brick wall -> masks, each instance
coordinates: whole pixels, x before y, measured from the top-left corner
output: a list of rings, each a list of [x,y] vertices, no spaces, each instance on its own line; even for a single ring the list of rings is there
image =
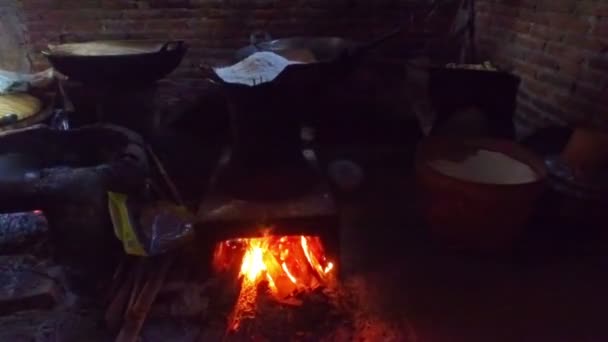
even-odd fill
[[[18,2],[15,0],[0,0],[0,69],[4,69],[14,71],[29,71],[30,65],[27,54],[25,50],[25,38],[23,19],[19,10]]]
[[[425,0],[187,0],[152,0],[144,1],[122,0],[21,0],[29,34],[30,52],[36,69],[47,67],[46,62],[39,52],[50,42],[57,42],[61,34],[70,40],[111,39],[185,39],[191,45],[190,51],[176,75],[194,75],[201,60],[213,63],[231,56],[235,49],[247,45],[250,32],[261,29],[269,32],[276,37],[299,35],[337,35],[361,39],[368,39],[383,33],[410,18],[429,1]]]
[[[522,78],[516,117],[517,126],[523,134],[536,128],[553,124],[570,124],[582,121],[608,127],[608,2],[603,0],[477,0],[477,39],[482,56],[509,68]]]

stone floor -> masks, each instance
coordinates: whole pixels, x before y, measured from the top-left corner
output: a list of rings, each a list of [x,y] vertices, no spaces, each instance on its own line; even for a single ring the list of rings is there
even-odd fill
[[[484,257],[451,253],[436,246],[426,231],[416,211],[411,169],[405,161],[408,152],[389,150],[361,154],[344,153],[364,167],[365,177],[362,187],[356,193],[338,193],[341,216],[342,245],[340,262],[344,281],[362,281],[368,303],[379,316],[388,321],[400,322],[405,331],[397,341],[584,341],[608,341],[608,325],[605,320],[605,309],[608,305],[608,263],[605,234],[583,226],[571,229],[542,226],[542,219],[528,228],[527,232],[509,257]],[[99,325],[99,312],[80,300],[72,305],[54,310],[25,312],[0,318],[0,341],[78,341],[84,335],[89,340],[112,340]],[[383,336],[368,341],[384,341]],[[340,157],[339,150],[330,157]]]
[[[367,189],[343,202],[342,238],[342,265],[346,273],[362,275],[377,299],[379,310],[396,319],[406,320],[416,341],[607,341],[608,333],[604,310],[608,304],[606,288],[608,284],[608,238],[600,231],[581,226],[569,229],[545,226],[542,217],[530,226],[509,256],[489,257],[455,254],[437,247],[425,230],[415,210],[415,196],[407,169],[396,166],[388,168],[377,168],[369,181]]]

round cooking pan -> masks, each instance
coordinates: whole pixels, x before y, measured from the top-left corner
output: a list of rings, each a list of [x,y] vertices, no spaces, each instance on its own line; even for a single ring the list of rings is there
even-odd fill
[[[333,62],[344,56],[350,56],[362,53],[375,47],[387,40],[395,36],[401,32],[401,27],[369,42],[361,43],[338,37],[296,37],[277,39],[273,40],[267,32],[254,32],[250,37],[250,45],[240,49],[236,52],[236,57],[239,61],[256,52],[263,51],[269,51],[283,56],[289,59],[296,59],[303,53],[309,53],[313,55],[316,62]]]
[[[304,51],[312,54],[317,61],[322,62],[334,61],[356,47],[361,44],[352,41],[337,37],[296,37],[261,41],[257,41],[256,35],[251,35],[251,45],[237,51],[236,56],[237,60],[241,60],[258,51],[268,51],[283,55],[295,52],[295,53]]]
[[[137,83],[150,83],[165,77],[179,65],[187,50],[187,45],[182,41],[161,42],[157,41],[94,41],[83,43],[74,43],[55,45],[49,45],[48,49],[42,52],[56,70],[74,80],[86,83],[123,85]]]
[[[55,102],[54,97],[47,93],[40,93],[36,94],[31,94],[41,101],[41,109],[37,112],[30,115],[24,117],[18,120],[9,120],[5,117],[0,117],[0,132],[2,132],[28,127],[40,123],[48,119],[53,113]]]

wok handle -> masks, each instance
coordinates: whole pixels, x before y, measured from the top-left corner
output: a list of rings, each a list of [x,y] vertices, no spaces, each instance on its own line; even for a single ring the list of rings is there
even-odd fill
[[[160,50],[162,52],[167,52],[171,51],[180,50],[184,48],[185,44],[185,42],[180,40],[178,41],[171,41],[164,43]]]
[[[77,42],[80,40],[77,35],[70,33],[63,33],[58,36],[57,40],[58,44],[50,43],[48,44],[47,48],[41,51],[41,52],[44,56],[48,56],[52,55],[54,48],[59,45],[66,44],[72,42]]]
[[[254,46],[255,46],[259,43],[268,41],[273,40],[271,36],[268,32],[264,31],[255,31],[250,34],[250,44]],[[258,37],[262,37],[262,39],[258,41]]]

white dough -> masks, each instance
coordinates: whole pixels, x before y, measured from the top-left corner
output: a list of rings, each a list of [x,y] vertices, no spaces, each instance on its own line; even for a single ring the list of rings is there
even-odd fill
[[[233,83],[253,86],[258,84],[273,81],[289,64],[298,64],[299,62],[289,60],[279,55],[272,52],[256,52],[238,63],[228,67],[218,68],[213,71],[224,81],[228,83]]]
[[[531,167],[502,153],[483,149],[476,151],[475,154],[468,156],[465,160],[457,162],[446,160],[436,160],[429,162],[430,166],[441,173],[459,179],[478,183],[493,184],[520,184],[533,182],[537,179],[537,175]]]

